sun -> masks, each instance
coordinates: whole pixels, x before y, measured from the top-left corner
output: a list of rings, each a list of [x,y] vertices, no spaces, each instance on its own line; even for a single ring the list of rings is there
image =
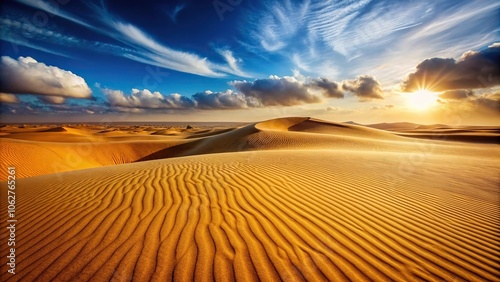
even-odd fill
[[[426,110],[430,108],[436,104],[437,102],[437,93],[424,89],[423,89],[407,94],[405,94],[406,96],[408,106],[409,106],[414,109],[419,110]]]

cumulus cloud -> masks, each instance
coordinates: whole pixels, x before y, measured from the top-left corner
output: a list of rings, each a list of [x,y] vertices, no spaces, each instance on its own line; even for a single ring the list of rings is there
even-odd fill
[[[20,57],[16,60],[7,56],[1,56],[0,79],[2,83],[0,87],[0,91],[16,94],[33,94],[77,98],[90,98],[92,93],[90,89],[83,78],[68,71],[52,66],[48,66],[30,57]]]
[[[193,108],[195,105],[193,101],[189,98],[176,93],[167,95],[162,94],[159,92],[152,92],[147,89],[142,90],[136,89],[132,89],[132,93],[127,95],[123,92],[119,90],[103,89],[101,90],[105,95],[109,103],[114,106],[126,108],[131,108],[168,109],[178,109]]]
[[[410,92],[425,88],[434,91],[440,91],[462,89],[467,89],[488,88],[496,85],[500,85],[500,44],[496,43],[489,46],[487,49],[479,51],[470,51],[466,52],[457,60],[449,58],[435,58],[427,59],[418,64],[415,72],[408,74],[402,84],[402,91]]]
[[[299,81],[296,77],[288,76],[280,77],[272,74],[269,78],[263,79],[257,79],[253,81],[233,81],[229,83],[231,85],[247,97],[252,97],[258,100],[264,106],[291,106],[324,102],[321,93],[315,93],[314,89],[318,89],[325,93],[329,91],[329,89],[326,84],[326,80],[322,83],[319,79],[317,84],[310,84]]]
[[[439,98],[446,99],[466,99],[466,98],[474,96],[474,92],[471,90],[449,90],[444,92],[439,95]]]
[[[383,93],[379,81],[373,77],[368,75],[364,75],[362,76],[357,76],[355,79],[343,81],[342,86],[343,89],[352,93],[356,96],[362,101],[373,99],[383,99]]]
[[[257,107],[261,104],[256,99],[251,97],[247,97],[240,93],[236,93],[231,90],[227,90],[223,92],[213,92],[208,90],[203,92],[197,93],[193,95],[193,98],[196,103],[196,107],[202,109],[239,109],[253,107]]]
[[[186,96],[176,93],[168,95],[146,89],[141,90],[133,89],[131,93],[127,94],[120,90],[101,88],[99,84],[95,84],[103,93],[111,106],[124,109],[156,109],[179,110],[192,109],[207,110],[236,109],[257,108],[279,106],[285,107],[324,102],[326,98],[344,98],[343,84],[322,77],[314,78],[302,76],[298,71],[294,71],[294,75],[281,77],[273,75],[265,79],[257,79],[253,81],[232,81],[228,83],[235,88],[219,92],[207,90],[203,92],[198,92],[191,96]],[[372,93],[381,93],[378,81],[367,75],[348,82],[350,90],[356,91],[357,95],[370,98],[377,97]]]
[[[343,92],[339,84],[326,78],[313,78],[306,84],[304,85],[307,87],[311,87],[317,89],[318,89],[323,92],[323,95],[328,98],[343,98],[344,96]]]
[[[19,103],[19,100],[17,96],[13,94],[5,93],[0,93],[0,103]]]
[[[343,98],[344,95],[341,84],[322,77],[316,78],[306,77],[295,71],[294,76],[287,76],[281,77],[273,75],[266,79],[257,79],[253,81],[235,81],[229,82],[236,90],[229,89],[221,92],[215,92],[208,90],[196,93],[191,96],[186,96],[175,93],[166,95],[159,92],[152,92],[147,89],[139,90],[134,88],[130,94],[125,94],[124,91],[101,88],[109,104],[116,107],[133,109],[170,109],[174,110],[191,109],[211,110],[222,109],[234,109],[257,108],[277,106],[292,106],[324,102],[325,98]],[[370,77],[360,77],[359,85],[353,86],[354,81],[349,81],[352,88],[362,95],[373,97],[373,94],[362,92],[368,87],[373,91],[380,91],[377,81]]]

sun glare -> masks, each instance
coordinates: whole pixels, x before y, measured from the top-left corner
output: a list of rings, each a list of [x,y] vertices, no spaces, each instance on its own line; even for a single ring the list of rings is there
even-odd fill
[[[433,92],[424,89],[411,93],[407,94],[407,104],[411,107],[418,110],[424,110],[428,109],[437,103],[437,94]]]

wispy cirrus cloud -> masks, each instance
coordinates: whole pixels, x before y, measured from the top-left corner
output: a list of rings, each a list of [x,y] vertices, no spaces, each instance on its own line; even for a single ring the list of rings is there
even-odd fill
[[[161,67],[181,72],[210,77],[223,77],[229,74],[239,76],[245,76],[245,73],[230,60],[227,58],[233,57],[232,52],[225,56],[226,64],[217,63],[192,52],[174,49],[159,41],[145,31],[135,25],[117,17],[109,12],[104,6],[103,2],[99,5],[86,1],[84,2],[96,16],[96,23],[89,23],[79,17],[41,1],[27,0],[17,0],[21,3],[50,13],[92,30],[127,45],[127,47],[100,42],[92,42],[73,36],[63,35],[55,41],[61,45],[72,47],[80,42],[91,43],[102,48],[96,51],[102,51],[108,49],[113,49],[113,54],[143,63]],[[13,42],[15,36],[9,35],[1,39]],[[44,51],[43,47],[31,43],[31,47]],[[47,30],[38,31],[34,28],[35,32],[42,33]],[[67,40],[74,39],[74,43]],[[52,35],[48,37],[54,38]]]
[[[177,4],[173,9],[166,11],[166,13],[172,21],[172,22],[177,23],[177,18],[179,13],[183,10],[184,10],[187,5],[186,3],[180,3],[182,4]]]
[[[131,24],[119,21],[108,20],[109,25],[117,32],[116,36],[121,40],[135,47],[144,49],[142,53],[139,53],[144,56],[142,62],[148,62],[151,64],[183,72],[195,74],[212,77],[220,77],[224,76],[224,73],[218,72],[221,68],[219,65],[212,63],[206,59],[194,54],[175,50],[164,45],[155,40],[140,29]]]
[[[60,4],[66,4],[67,2],[62,1],[54,2],[35,0],[15,0],[18,2],[37,9],[48,12],[51,15],[55,15],[75,23],[89,28],[95,29],[94,25],[89,24],[75,16],[71,14],[66,12],[62,9]],[[44,15],[47,16],[49,15]]]
[[[265,7],[268,12],[263,14],[259,11],[258,14],[251,15],[249,25],[253,26],[254,30],[251,32],[251,36],[258,40],[262,48],[268,51],[276,51],[285,47],[290,43],[289,40],[293,38],[298,30],[301,26],[301,22],[309,8],[309,0],[302,3],[296,4],[289,0],[286,1],[274,2],[270,4],[266,2]]]
[[[305,1],[303,5],[292,4],[288,2],[263,5],[265,9],[247,17],[244,26],[251,28],[250,34],[258,34],[252,37],[255,46],[260,46],[263,52],[279,54],[291,65],[311,74],[327,75],[338,80],[340,75],[356,76],[362,73],[373,75],[385,83],[397,83],[401,76],[410,71],[420,61],[428,57],[441,56],[454,57],[460,55],[463,50],[473,49],[490,44],[497,39],[499,2],[491,0],[481,1],[456,1],[452,2],[443,0],[415,2],[381,0]],[[263,21],[255,21],[255,17],[261,17]]]
[[[125,47],[98,41],[92,41],[65,34],[58,30],[47,28],[41,28],[26,20],[6,17],[0,17],[0,39],[4,40],[13,44],[12,48],[16,48],[16,45],[26,46],[33,49],[52,54],[65,57],[73,57],[54,48],[43,47],[49,44],[52,46],[55,45],[68,48],[74,48],[92,50],[102,53],[115,55],[124,54],[138,54],[138,51]]]

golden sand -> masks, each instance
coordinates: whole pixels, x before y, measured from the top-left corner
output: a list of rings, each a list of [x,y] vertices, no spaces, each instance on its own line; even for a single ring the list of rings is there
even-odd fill
[[[17,275],[6,273],[5,256],[2,260],[2,281],[150,281],[232,281],[304,281],[499,281],[500,272],[499,187],[500,150],[495,144],[447,142],[402,137],[389,132],[353,125],[332,123],[308,118],[287,118],[273,120],[232,129],[182,131],[178,129],[163,129],[131,134],[127,130],[104,137],[98,137],[100,131],[87,128],[13,133],[13,128],[0,138],[2,166],[14,164],[20,177],[17,182]],[[90,153],[80,155],[82,162],[59,173],[50,169],[50,163],[65,162],[68,148],[76,151],[86,143]],[[58,134],[59,142],[40,136],[35,134]],[[7,244],[1,244],[0,253],[8,253]],[[8,234],[1,233],[0,242],[6,242]],[[1,186],[2,195],[6,194],[5,181]],[[7,204],[3,200],[0,209],[7,210]],[[6,221],[6,215],[2,213],[1,220]],[[17,134],[17,139],[7,137]]]

